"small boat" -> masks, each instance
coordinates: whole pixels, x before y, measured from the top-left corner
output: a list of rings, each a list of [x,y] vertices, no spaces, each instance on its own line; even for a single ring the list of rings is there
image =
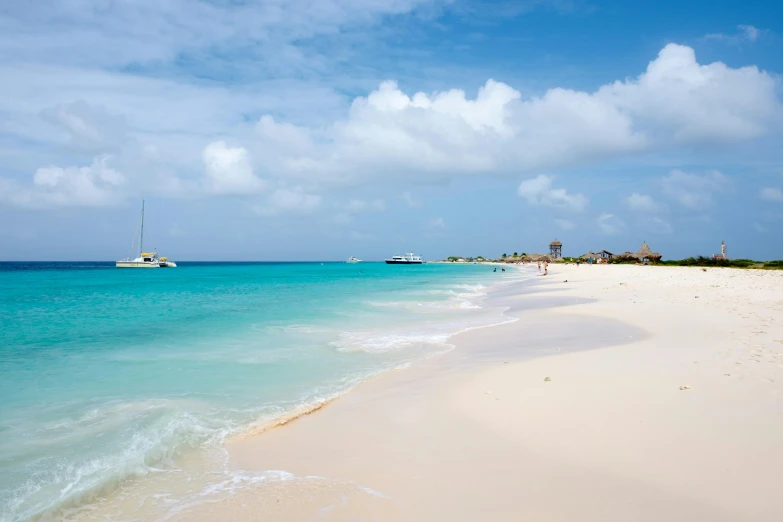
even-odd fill
[[[411,252],[403,255],[395,255],[390,259],[386,259],[385,262],[387,264],[401,264],[405,265],[412,264],[423,264],[422,256],[415,255]]]
[[[353,256],[352,256],[345,262],[350,263],[359,263],[363,261]]]
[[[161,257],[160,260],[160,267],[163,268],[176,268],[177,266],[175,262],[169,260],[165,257]]]
[[[116,267],[121,268],[174,268],[178,265],[164,257],[160,258],[156,252],[143,252],[144,211],[144,200],[142,204],[140,232],[139,257],[131,259],[130,256],[124,259],[116,261]],[[133,251],[135,243],[135,235],[131,248]]]

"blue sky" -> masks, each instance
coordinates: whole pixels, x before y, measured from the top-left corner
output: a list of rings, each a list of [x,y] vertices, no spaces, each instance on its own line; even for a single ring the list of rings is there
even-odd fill
[[[783,60],[783,7],[765,1],[619,2],[564,0],[497,1],[439,0],[168,0],[10,2],[0,17],[0,259],[116,259],[128,255],[142,198],[147,201],[146,243],[175,260],[237,260],[378,259],[411,249],[431,260],[453,254],[494,256],[515,251],[541,252],[557,237],[568,256],[592,250],[635,251],[644,239],[667,259],[715,253],[725,239],[731,257],[783,259],[783,177],[781,64]]]

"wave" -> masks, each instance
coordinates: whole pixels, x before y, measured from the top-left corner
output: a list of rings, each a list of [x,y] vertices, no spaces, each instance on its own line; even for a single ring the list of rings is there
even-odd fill
[[[218,448],[229,438],[252,436],[289,423],[323,408],[361,383],[391,369],[403,369],[414,361],[452,350],[449,340],[456,333],[503,323],[511,319],[494,310],[481,314],[465,314],[460,311],[480,309],[480,301],[494,286],[467,283],[420,291],[423,297],[419,302],[409,301],[370,302],[376,307],[405,307],[409,311],[451,311],[435,322],[414,327],[390,328],[367,331],[344,331],[340,333],[310,324],[268,325],[252,329],[266,333],[275,340],[315,334],[318,342],[331,337],[331,346],[341,353],[359,352],[390,355],[372,358],[371,367],[354,367],[346,377],[308,392],[296,399],[234,409],[189,399],[153,399],[106,403],[93,406],[70,419],[63,415],[38,427],[33,445],[24,444],[46,456],[33,462],[34,470],[12,488],[0,489],[0,522],[14,522],[38,518],[49,518],[106,496],[137,478],[181,473],[182,455]],[[214,351],[198,352],[189,348],[166,354],[113,353],[113,361],[209,360],[229,360],[234,364],[274,362],[285,346],[266,346],[264,353],[245,355],[218,345]],[[286,480],[286,475],[230,475],[200,492],[206,496],[272,480]],[[112,444],[101,448],[85,446],[101,438],[116,437]],[[66,446],[73,453],[57,456],[46,449]],[[2,433],[20,441],[20,433],[12,428]],[[199,500],[195,497],[181,504],[182,509]],[[345,356],[355,362],[367,359]]]

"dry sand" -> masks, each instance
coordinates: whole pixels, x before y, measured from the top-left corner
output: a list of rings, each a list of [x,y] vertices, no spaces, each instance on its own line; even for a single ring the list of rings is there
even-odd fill
[[[516,286],[491,297],[492,305],[503,306],[519,321],[452,337],[456,350],[370,382],[314,413],[266,433],[229,443],[229,466],[236,471],[286,470],[298,477],[270,480],[225,499],[175,514],[174,520],[585,521],[758,521],[783,521],[783,272],[663,267],[551,265],[548,278],[536,278],[534,286]]]

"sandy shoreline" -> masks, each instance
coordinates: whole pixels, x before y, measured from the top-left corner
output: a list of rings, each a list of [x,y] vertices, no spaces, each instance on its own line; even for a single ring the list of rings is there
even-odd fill
[[[489,306],[505,306],[516,322],[462,333],[452,338],[456,350],[375,379],[316,412],[265,433],[228,444],[228,467],[238,487],[234,493],[178,511],[169,520],[311,520],[378,520],[695,521],[778,521],[783,507],[778,491],[783,471],[783,272],[665,267],[551,265],[550,277],[498,290],[488,301]],[[265,470],[286,470],[247,486],[242,477],[256,477]]]

